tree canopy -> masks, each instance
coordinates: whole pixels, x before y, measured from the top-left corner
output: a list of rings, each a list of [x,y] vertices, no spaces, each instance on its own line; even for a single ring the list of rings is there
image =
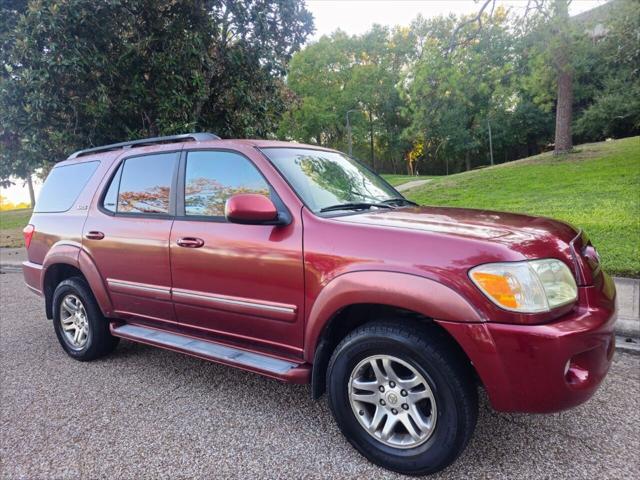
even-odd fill
[[[0,79],[0,179],[5,180],[11,175],[24,178],[29,172],[51,161],[59,160],[75,149],[130,139],[191,131],[211,130],[223,136],[266,136],[274,133],[288,102],[284,78],[291,55],[299,49],[313,29],[313,19],[301,2],[294,0],[116,0],[105,2],[86,0],[10,0],[2,3],[0,17],[2,55]]]
[[[558,94],[558,51],[567,54],[562,70],[569,74],[572,87],[573,132],[577,142],[595,141],[610,137],[622,137],[640,133],[638,37],[640,33],[640,11],[632,0],[614,0],[613,4],[587,18],[573,18],[561,28],[558,24],[564,17],[553,12],[559,2],[550,2],[523,18],[497,5],[492,12],[487,9],[478,16],[417,18],[407,27],[390,28],[375,26],[366,34],[351,36],[339,31],[320,39],[294,55],[290,65],[288,86],[296,96],[280,127],[280,137],[321,144],[347,150],[346,112],[352,110],[354,154],[381,172],[448,173],[490,164],[492,152],[496,164],[531,155],[550,147],[554,140],[554,123]]]

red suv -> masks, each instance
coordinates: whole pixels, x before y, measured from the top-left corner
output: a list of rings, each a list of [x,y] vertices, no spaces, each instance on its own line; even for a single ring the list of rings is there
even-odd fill
[[[121,337],[251,371],[286,382],[311,383],[315,399],[325,392],[339,427],[353,446],[371,461],[398,472],[417,475],[435,472],[453,462],[468,444],[476,422],[478,407],[477,388],[482,386],[497,411],[550,412],[575,406],[590,398],[607,373],[614,350],[615,288],[585,233],[565,223],[545,218],[478,210],[416,206],[369,169],[340,152],[316,146],[261,140],[223,140],[212,134],[202,133],[127,142],[77,152],[55,166],[46,180],[29,225],[24,229],[28,258],[23,267],[27,286],[44,298],[46,313],[64,350],[76,360],[91,360],[113,351]]]

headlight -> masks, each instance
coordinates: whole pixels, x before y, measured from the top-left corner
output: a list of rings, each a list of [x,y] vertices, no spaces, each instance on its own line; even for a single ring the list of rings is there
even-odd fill
[[[484,264],[470,270],[469,275],[476,286],[497,305],[505,309],[518,312],[529,313],[544,312],[574,302],[577,298],[577,288],[575,280],[568,267],[561,261],[554,259],[544,259],[531,261]]]

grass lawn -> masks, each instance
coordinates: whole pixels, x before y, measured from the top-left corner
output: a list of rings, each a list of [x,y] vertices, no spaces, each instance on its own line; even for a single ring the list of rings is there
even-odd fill
[[[23,209],[21,210],[0,211],[0,247],[8,247],[12,248],[24,246],[22,230],[27,224],[31,215],[32,209]]]
[[[490,168],[437,178],[425,185],[406,192],[407,198],[425,205],[444,205],[526,213],[562,219],[584,229],[598,249],[607,273],[621,276],[640,277],[640,136],[625,139],[577,146],[574,153],[556,157],[548,153]]]
[[[429,179],[435,177],[429,176],[416,176],[406,175],[386,174],[382,174],[382,177],[393,186],[398,186],[398,185],[412,181],[419,180]]]

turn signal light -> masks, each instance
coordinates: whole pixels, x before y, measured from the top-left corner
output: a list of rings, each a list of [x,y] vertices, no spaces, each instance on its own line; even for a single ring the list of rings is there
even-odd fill
[[[516,297],[516,293],[506,276],[476,271],[472,273],[472,277],[475,282],[501,306],[514,309],[520,306]]]
[[[35,234],[35,229],[34,225],[30,224],[28,224],[23,230],[23,235],[25,243],[26,248],[28,249],[30,245],[34,232]]]

